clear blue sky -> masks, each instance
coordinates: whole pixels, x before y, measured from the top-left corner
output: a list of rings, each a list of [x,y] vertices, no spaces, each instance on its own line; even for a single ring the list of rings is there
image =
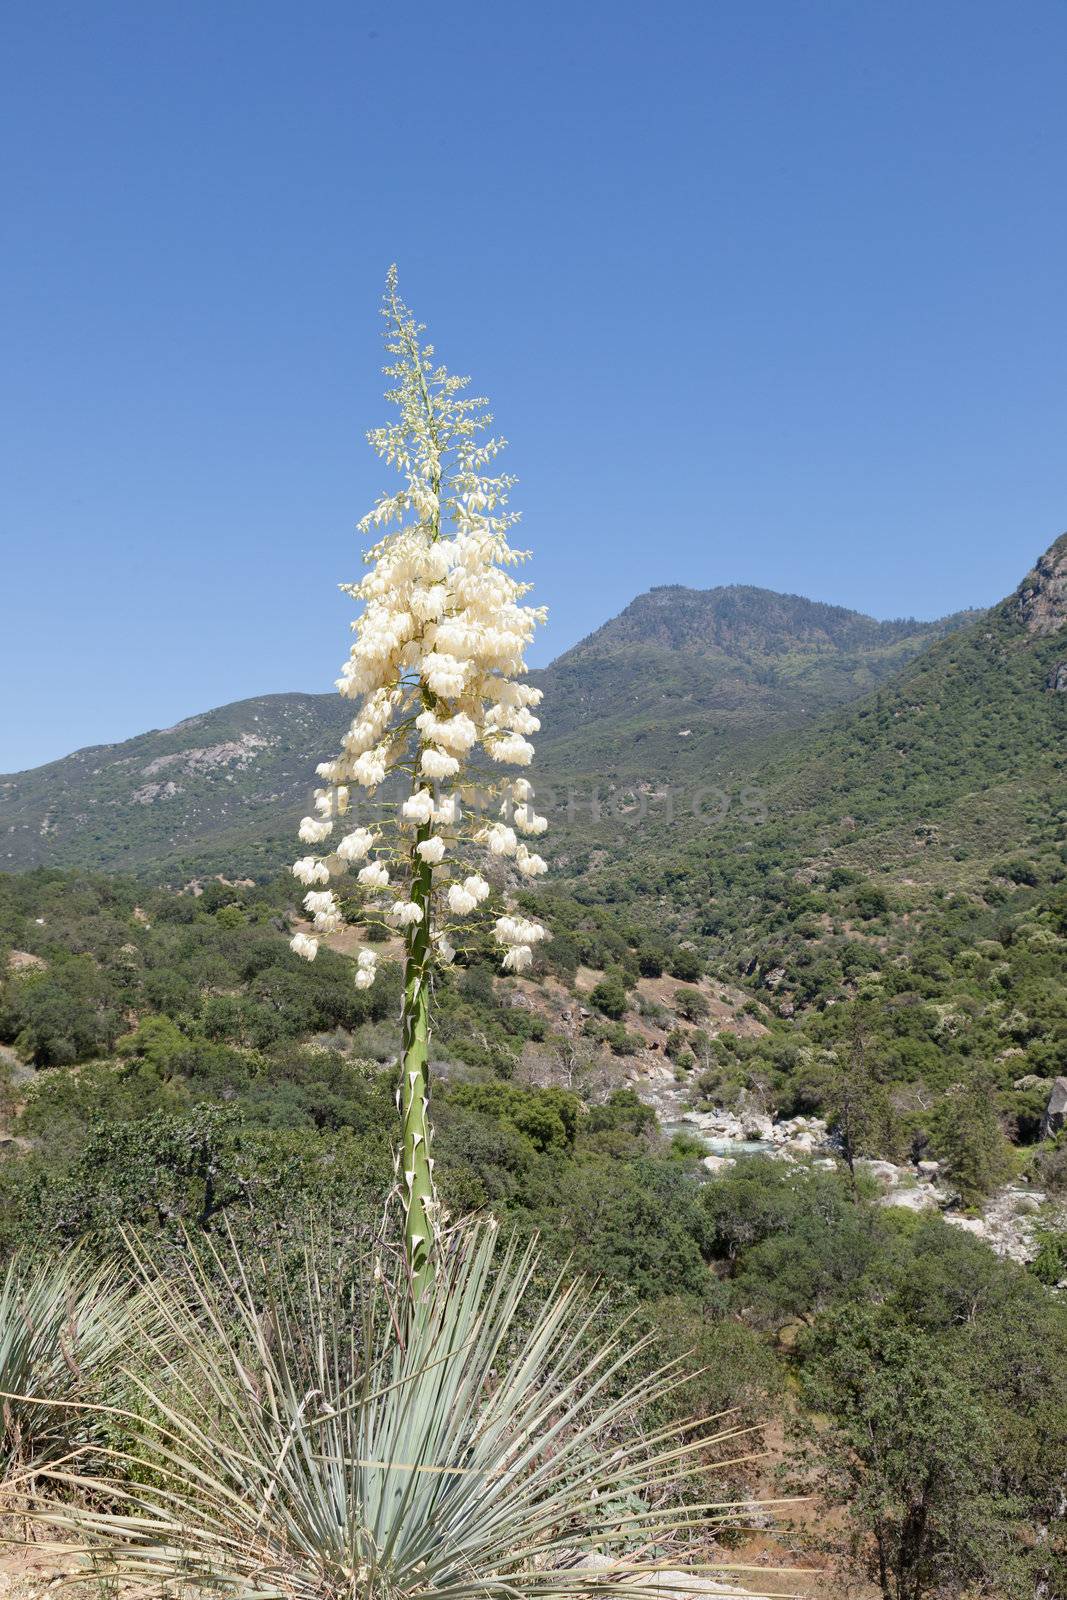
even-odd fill
[[[348,608],[334,587],[358,569],[354,522],[383,483],[362,431],[381,418],[377,302],[388,262],[451,367],[474,374],[511,441],[539,597],[552,608],[543,662],[656,583],[758,583],[886,615],[934,615],[1000,598],[1067,523],[1067,353],[1065,349],[1067,4],[1053,0],[713,0],[430,4],[318,0],[7,0],[0,25],[2,356],[3,711],[0,770],[14,770],[256,692],[328,688],[347,649]]]

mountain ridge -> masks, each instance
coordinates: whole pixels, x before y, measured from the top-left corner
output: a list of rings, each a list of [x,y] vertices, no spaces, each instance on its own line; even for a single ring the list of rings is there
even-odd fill
[[[539,762],[553,778],[558,768],[583,777],[645,779],[677,769],[721,778],[737,756],[748,763],[759,744],[771,735],[793,738],[821,712],[867,692],[936,640],[968,623],[976,613],[962,612],[929,623],[904,619],[882,622],[858,612],[754,586],[737,585],[701,590],[674,585],[652,588],[556,660],[540,680],[546,692],[542,720],[547,733],[539,745]]]
[[[752,585],[726,585],[700,589],[680,584],[655,585],[638,595],[617,614],[561,652],[545,667],[531,669],[531,680],[538,681],[571,659],[583,655],[619,630],[619,626],[651,605],[661,609],[666,596],[682,602],[692,611],[692,601],[706,602],[712,597],[756,599],[760,602],[787,602],[809,613],[828,613],[864,627],[871,637],[907,637],[950,630],[981,614],[979,609],[968,608],[925,622],[914,618],[880,619],[849,608],[811,600],[791,592],[776,591]],[[1,783],[123,747],[130,747],[141,741],[183,733],[235,707],[294,699],[312,701],[335,699],[331,691],[285,690],[266,695],[246,696],[184,717],[169,726],[146,729],[127,738],[80,746],[46,762],[0,774]],[[684,652],[685,646],[676,638],[660,641]]]
[[[906,618],[885,622],[839,607],[741,584],[704,590],[665,584],[649,591],[530,679],[546,690],[538,757],[542,781],[680,774],[714,778],[731,767],[749,767],[769,744],[802,737],[807,723],[828,709],[863,696],[938,641],[968,625],[971,612],[920,624]],[[314,783],[314,764],[338,743],[352,710],[338,695],[293,692],[233,702],[115,744],[90,746],[28,772],[0,776],[0,862],[8,871],[42,864],[114,869],[184,871],[203,849],[214,857],[231,850],[241,870],[267,871],[282,859]]]
[[[766,651],[772,649],[772,638],[847,648],[878,638],[887,640],[950,627],[979,614],[981,608],[965,608],[946,617],[923,621],[910,617],[880,620],[863,612],[786,591],[777,591],[754,585],[735,584],[699,589],[680,584],[655,585],[638,595],[617,614],[557,658],[598,646],[607,639],[637,635],[647,640],[651,622],[688,620],[690,640],[694,639],[693,619],[698,616],[714,626],[711,642],[721,647],[727,639],[734,643],[742,627],[762,637]],[[658,641],[682,648],[677,632],[660,628]]]

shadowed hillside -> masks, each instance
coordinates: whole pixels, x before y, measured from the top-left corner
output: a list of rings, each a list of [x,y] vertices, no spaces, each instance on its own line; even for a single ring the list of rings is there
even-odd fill
[[[901,915],[915,917],[924,898],[963,889],[985,903],[1010,884],[1055,882],[1062,875],[1067,795],[1067,544],[1065,534],[1042,556],[1014,593],[974,623],[937,642],[871,694],[822,718],[788,749],[750,766],[746,779],[761,799],[757,820],[748,821],[734,810],[713,829],[686,816],[687,827],[605,831],[586,892],[609,902],[636,892],[661,895],[733,958],[748,960],[777,929],[794,939],[793,910],[803,929],[800,942],[818,942],[827,929],[800,906],[810,886],[836,874],[877,881],[879,898],[896,886]],[[571,871],[588,873],[589,851],[572,858]]]
[[[879,621],[856,612],[760,588],[736,586],[701,591],[670,585],[639,596],[618,616],[562,656],[542,675],[545,699],[539,759],[547,771],[637,777],[700,772],[737,760],[755,741],[782,730],[798,731],[817,714],[867,693],[937,639],[972,619],[973,612],[933,622]]]

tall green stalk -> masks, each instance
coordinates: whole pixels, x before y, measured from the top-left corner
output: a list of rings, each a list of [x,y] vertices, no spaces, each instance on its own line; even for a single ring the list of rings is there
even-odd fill
[[[403,1138],[403,1181],[405,1185],[405,1246],[413,1298],[418,1300],[430,1279],[430,1247],[434,1241],[434,1163],[430,1150],[430,959],[435,950],[430,937],[430,902],[435,870],[419,856],[418,846],[430,837],[429,823],[416,832],[411,858],[411,900],[422,909],[422,920],[408,928],[403,986],[403,1080],[400,1096]],[[434,445],[435,456],[429,486],[437,497],[442,491],[437,420],[422,366],[422,356],[398,300],[394,269],[390,269],[389,299],[395,333],[406,342],[417,383],[428,436]],[[430,522],[430,542],[443,536],[439,509]],[[422,705],[431,707],[435,699],[422,689]]]
[[[431,829],[428,823],[418,828],[411,856],[411,900],[422,909],[422,919],[407,930],[402,1037],[403,1044],[401,1100],[403,1174],[405,1189],[405,1247],[414,1299],[418,1301],[431,1276],[434,1189],[430,1148],[428,1043],[430,998],[432,866],[419,856],[417,845],[431,837]],[[395,269],[390,270],[390,303],[395,333],[407,343],[427,430],[436,455],[429,482],[435,497],[441,493],[439,445],[433,404],[425,380],[422,354],[411,335],[396,294]],[[431,542],[440,538],[440,511],[431,518]],[[423,707],[432,707],[434,698],[422,689]]]
[[[423,910],[422,920],[407,930],[402,1031],[403,1044],[401,1098],[403,1179],[405,1199],[405,1246],[414,1297],[419,1298],[429,1279],[434,1195],[430,1149],[428,1045],[429,1041],[431,864],[423,861],[415,848],[412,852],[411,900]],[[432,835],[428,824],[417,829],[416,845]]]
[[[368,434],[373,449],[405,479],[397,493],[381,495],[358,527],[375,541],[364,557],[370,573],[342,589],[363,606],[337,688],[360,705],[336,757],[316,767],[324,783],[298,830],[301,843],[322,848],[338,826],[341,838],[292,864],[313,927],[293,933],[291,949],[305,960],[314,961],[321,941],[340,932],[349,913],[340,879],[354,869],[366,921],[402,930],[405,945],[399,1159],[407,1267],[415,1301],[425,1301],[439,1233],[430,1145],[428,1056],[431,990],[436,961],[453,959],[452,935],[475,913],[491,925],[505,971],[526,971],[547,928],[485,904],[491,888],[481,871],[484,850],[513,858],[518,872],[531,878],[547,870],[547,863],[524,843],[548,826],[529,806],[533,790],[525,779],[503,777],[487,785],[503,816],[513,804],[514,823],[464,822],[460,799],[477,747],[492,764],[526,767],[535,752],[525,735],[537,731],[540,690],[524,683],[526,647],[544,611],[521,603],[529,588],[508,570],[526,557],[507,540],[518,515],[507,506],[514,477],[491,466],[506,441],[486,435],[493,420],[483,399],[464,394],[468,381],[440,366],[411,313],[398,296],[395,266],[389,272],[383,309],[395,421]],[[390,818],[391,798],[370,826],[353,826],[352,785],[374,792],[402,774],[412,786]],[[376,952],[361,949],[354,980],[361,990],[375,982]]]

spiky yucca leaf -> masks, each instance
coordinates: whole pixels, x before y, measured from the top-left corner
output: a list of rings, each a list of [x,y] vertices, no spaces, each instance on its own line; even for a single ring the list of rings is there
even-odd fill
[[[31,1260],[19,1255],[12,1258],[0,1280],[0,1415],[3,1421],[0,1472],[7,1479],[18,1467],[29,1471],[70,1451],[84,1436],[89,1414],[78,1407],[128,1353],[131,1338],[143,1328],[147,1307],[132,1291],[129,1271],[114,1265],[97,1265],[74,1249],[53,1259]]]
[[[155,1351],[159,1377],[142,1382],[148,1423],[131,1418],[140,1442],[114,1455],[110,1478],[56,1471],[57,1488],[77,1487],[93,1510],[51,1510],[52,1522],[84,1537],[95,1563],[148,1596],[213,1590],[250,1600],[390,1600],[584,1594],[677,1563],[677,1545],[737,1513],[735,1506],[705,1504],[670,1510],[673,1490],[698,1471],[706,1444],[674,1426],[641,1436],[632,1419],[686,1377],[676,1362],[625,1387],[620,1375],[647,1341],[599,1332],[605,1303],[586,1283],[558,1280],[539,1306],[531,1303],[538,1263],[535,1249],[506,1250],[494,1265],[495,1227],[462,1231],[441,1263],[432,1293],[412,1312],[402,1280],[391,1286],[369,1261],[363,1311],[355,1318],[307,1253],[305,1279],[296,1292],[276,1289],[259,1305],[238,1257],[190,1260],[188,1284],[145,1277],[166,1334]],[[751,1431],[726,1425],[712,1435],[717,1443]],[[617,1557],[609,1573],[592,1555]],[[136,1480],[151,1461],[149,1484]]]

